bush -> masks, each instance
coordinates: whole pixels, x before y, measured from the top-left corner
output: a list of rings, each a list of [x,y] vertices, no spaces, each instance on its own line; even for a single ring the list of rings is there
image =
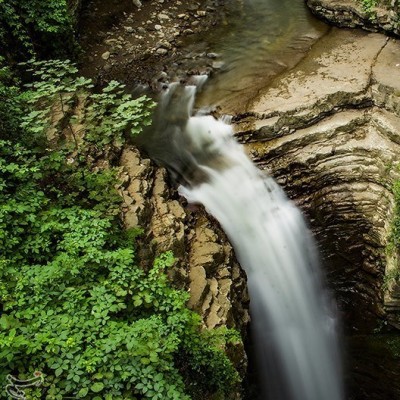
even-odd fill
[[[188,293],[172,288],[164,271],[175,262],[171,252],[159,255],[155,260],[138,260],[135,251],[135,239],[141,229],[126,232],[121,228],[118,216],[121,200],[114,187],[117,175],[114,169],[92,170],[86,159],[67,163],[71,150],[69,144],[57,149],[48,148],[44,135],[49,124],[49,102],[63,91],[88,90],[90,82],[69,78],[75,72],[63,63],[60,67],[70,71],[64,75],[53,71],[54,63],[33,65],[33,76],[39,79],[30,84],[29,92],[19,93],[17,86],[9,89],[0,80],[0,93],[11,100],[6,109],[0,107],[0,120],[8,114],[9,122],[1,126],[5,135],[0,141],[0,302],[3,311],[0,320],[0,397],[5,398],[6,376],[10,374],[21,379],[29,379],[35,371],[42,371],[44,379],[42,386],[27,388],[24,393],[31,399],[59,399],[67,397],[93,399],[189,399],[191,391],[229,391],[238,380],[238,375],[224,352],[225,344],[238,341],[237,334],[228,330],[202,331],[199,316],[186,308]],[[137,117],[146,108],[122,93],[120,85],[113,83],[110,88],[88,98],[89,110],[86,153],[95,142],[99,146],[109,142],[107,132],[114,124],[106,121],[120,121],[111,136],[115,140],[125,132],[136,133],[148,122]],[[147,264],[148,272],[138,268],[139,264]],[[9,81],[13,77],[6,71],[6,77]],[[54,77],[62,77],[55,84]]]
[[[73,54],[76,43],[74,36],[74,22],[68,6],[67,0],[0,0],[0,37],[3,47],[4,54],[9,59],[25,59],[29,56],[51,54],[52,56],[69,55]]]

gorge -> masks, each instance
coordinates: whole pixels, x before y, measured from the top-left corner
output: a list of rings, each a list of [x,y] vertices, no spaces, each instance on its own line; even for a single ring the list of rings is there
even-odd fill
[[[183,58],[191,63],[168,63],[168,55],[163,66],[162,83],[184,76],[186,70],[214,75],[206,85],[197,102],[198,107],[218,105],[215,112],[233,114],[233,124],[237,137],[260,168],[275,177],[308,218],[323,256],[324,270],[338,303],[348,340],[346,379],[351,399],[386,399],[399,397],[399,387],[395,379],[400,373],[396,363],[398,296],[397,287],[391,279],[396,268],[396,252],[388,252],[395,209],[393,185],[399,176],[396,166],[398,154],[399,98],[398,77],[400,61],[398,40],[380,34],[356,30],[332,28],[313,19],[300,1],[294,4],[262,2],[234,3],[233,21],[206,34],[201,33],[187,40]],[[192,258],[192,266],[187,276],[192,295],[191,305],[204,313],[205,322],[210,320],[209,310],[217,310],[221,316],[228,303],[229,313],[243,316],[243,310],[237,313],[238,295],[223,289],[225,277],[215,281],[209,266]],[[382,30],[370,23],[359,5],[359,14],[369,30]],[[309,2],[309,6],[319,15],[324,14],[322,2]],[[215,239],[211,239],[208,258],[220,259],[213,250]],[[204,222],[205,216],[197,217],[189,210],[190,218]],[[206,54],[215,54],[220,64],[207,58]],[[340,8],[331,12],[339,22]],[[215,302],[211,309],[205,306],[211,297]],[[236,321],[241,327],[248,317]],[[228,34],[231,25],[238,30]],[[352,20],[346,7],[346,19]],[[382,364],[377,354],[384,354]],[[380,383],[374,382],[374,373],[379,379]],[[260,16],[261,12],[266,13],[265,21]],[[341,23],[353,27],[359,24]],[[381,372],[373,371],[375,364]],[[181,222],[188,217],[178,216]],[[227,321],[225,316],[217,324]],[[203,252],[208,247],[206,238]],[[120,68],[118,62],[113,68]]]
[[[5,0],[0,2],[0,317],[0,399],[16,395],[34,399],[271,400],[400,400],[400,162],[400,0],[34,0]]]

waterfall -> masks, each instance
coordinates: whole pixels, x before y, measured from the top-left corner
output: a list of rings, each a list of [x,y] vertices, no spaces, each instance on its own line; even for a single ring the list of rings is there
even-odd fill
[[[317,252],[311,235],[298,208],[289,200],[275,181],[256,167],[246,155],[242,146],[236,142],[230,125],[209,115],[192,115],[196,87],[172,84],[163,97],[155,122],[153,136],[147,140],[149,153],[169,168],[181,183],[179,191],[189,202],[203,204],[208,212],[218,220],[231,241],[238,259],[248,278],[252,330],[261,384],[261,398],[273,400],[343,400],[338,339],[336,333],[336,320],[330,298],[323,286]]]

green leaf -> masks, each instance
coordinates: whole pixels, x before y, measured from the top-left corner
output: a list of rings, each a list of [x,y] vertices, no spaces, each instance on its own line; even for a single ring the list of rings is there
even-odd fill
[[[88,388],[84,388],[80,389],[78,393],[78,397],[84,397],[88,394],[89,390]]]
[[[97,393],[103,390],[104,386],[105,385],[101,382],[97,382],[95,383],[91,386],[91,390],[96,393]]]

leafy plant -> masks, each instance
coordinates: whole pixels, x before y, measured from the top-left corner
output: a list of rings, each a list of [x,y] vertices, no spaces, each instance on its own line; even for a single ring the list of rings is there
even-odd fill
[[[85,140],[100,147],[113,143],[120,146],[124,140],[124,134],[132,137],[141,133],[144,127],[150,125],[152,112],[155,104],[152,100],[145,96],[134,99],[131,95],[124,92],[125,85],[112,81],[102,89],[100,93],[92,93],[93,85],[91,80],[77,76],[77,67],[68,60],[36,61],[32,60],[26,63],[22,63],[32,75],[33,82],[25,86],[29,89],[24,95],[27,102],[33,106],[32,111],[23,117],[23,127],[30,133],[31,137],[43,137],[50,126],[50,118],[52,105],[57,101],[62,102],[63,108],[72,107],[78,96],[83,94],[86,98],[85,119]],[[72,121],[72,116],[65,115]]]
[[[29,55],[31,56],[50,52],[54,55],[61,54],[71,54],[76,46],[74,35],[74,21],[68,6],[67,0],[0,0],[0,39],[3,45],[5,53],[12,58],[25,58]]]
[[[60,399],[66,396],[87,399],[189,399],[191,391],[229,392],[239,376],[224,352],[224,347],[239,340],[237,333],[224,329],[210,332],[201,328],[200,317],[185,306],[189,294],[171,287],[165,272],[175,261],[171,252],[161,254],[154,260],[138,260],[135,250],[135,239],[140,231],[124,232],[118,218],[121,199],[114,187],[117,177],[116,169],[94,170],[86,158],[68,162],[71,151],[68,145],[60,148],[49,148],[45,136],[49,123],[49,106],[61,94],[70,93],[71,99],[80,91],[87,91],[89,106],[95,104],[89,112],[99,118],[87,118],[89,146],[108,142],[107,132],[99,127],[101,120],[108,127],[120,123],[111,136],[115,142],[124,132],[137,133],[142,125],[141,120],[124,112],[142,109],[136,103],[123,107],[124,102],[132,101],[121,92],[121,86],[114,83],[107,90],[95,95],[89,93],[91,82],[70,78],[76,71],[70,63],[33,64],[33,76],[38,77],[24,94],[16,86],[8,90],[0,79],[0,92],[11,101],[6,109],[0,107],[0,121],[9,112],[9,121],[2,128],[7,134],[0,139],[0,302],[2,309],[0,329],[0,397],[5,398],[6,375],[11,374],[21,379],[30,378],[36,369],[44,374],[44,386],[26,389],[27,397],[33,399]],[[4,70],[5,79],[12,79],[8,71]],[[137,266],[147,263],[147,272]]]
[[[142,132],[143,126],[147,126],[151,124],[151,111],[155,104],[148,97],[144,96],[134,99],[128,94],[124,93],[124,85],[116,81],[112,81],[98,94],[92,94],[89,98],[91,103],[88,107],[86,121],[89,133],[86,137],[88,141],[94,142],[102,145],[111,143],[120,132],[128,132],[129,136],[134,137]],[[99,116],[103,116],[99,123]]]

